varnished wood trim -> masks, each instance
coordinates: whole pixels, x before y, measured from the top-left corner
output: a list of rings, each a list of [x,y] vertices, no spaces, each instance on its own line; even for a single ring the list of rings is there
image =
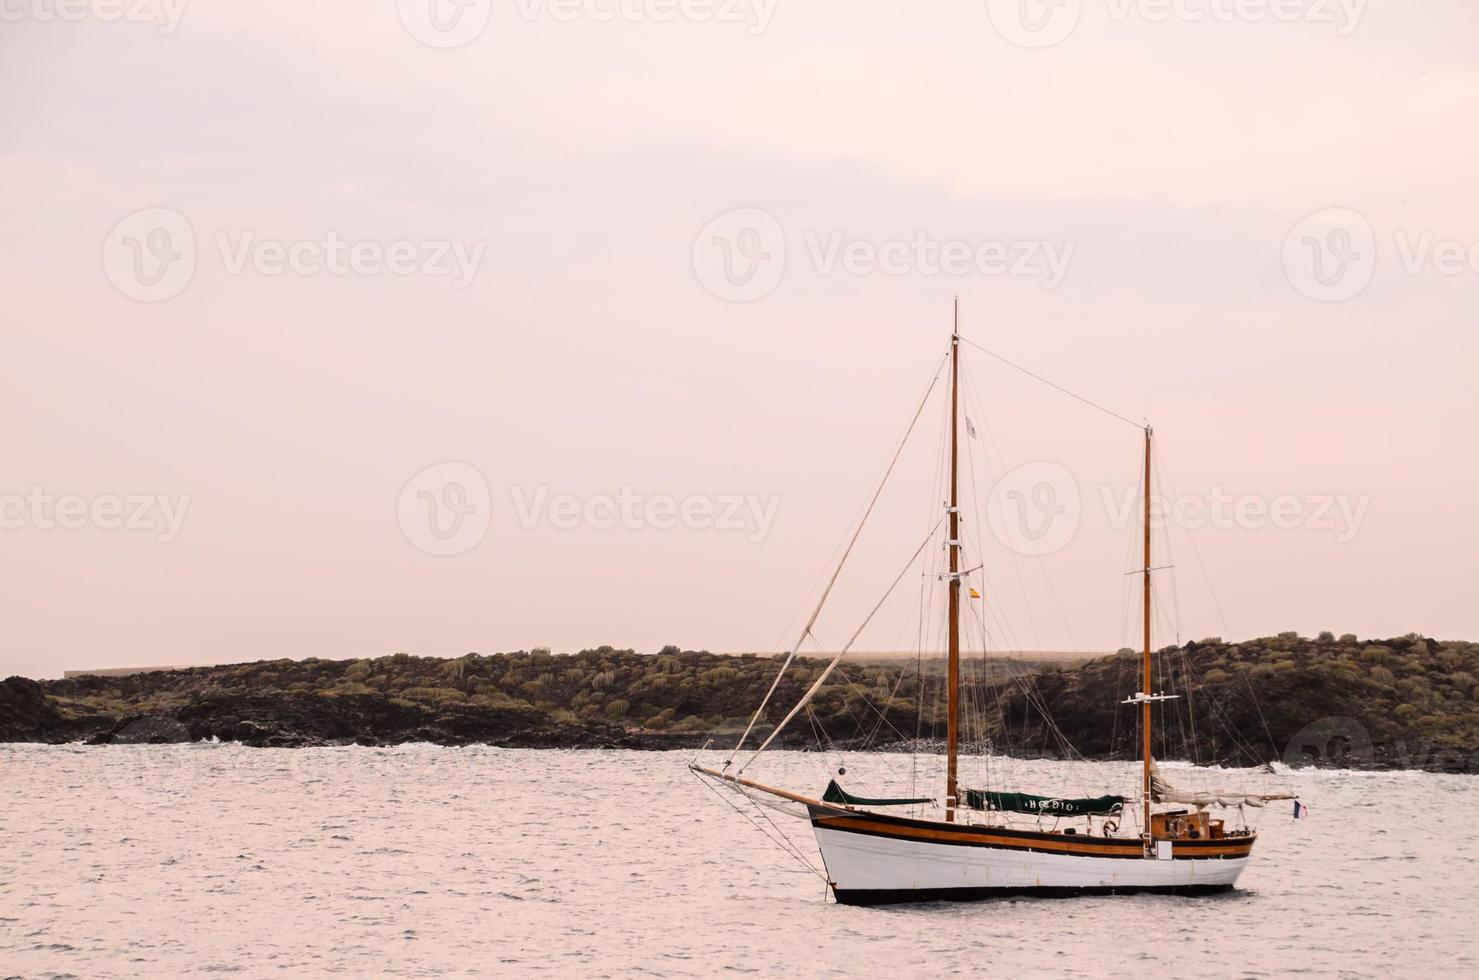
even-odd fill
[[[986,847],[1092,857],[1144,859],[1141,841],[1131,838],[1094,838],[1084,835],[1076,839],[1065,835],[1012,829],[959,826],[952,828],[899,818],[882,818],[869,814],[839,814],[835,811],[812,808],[813,826],[861,835],[963,846]],[[1173,859],[1205,859],[1245,857],[1249,855],[1256,837],[1236,840],[1177,841],[1173,843]]]

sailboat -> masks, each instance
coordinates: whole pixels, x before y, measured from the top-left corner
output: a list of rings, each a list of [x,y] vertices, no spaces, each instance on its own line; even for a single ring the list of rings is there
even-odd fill
[[[1138,692],[1122,702],[1139,710],[1139,799],[1114,796],[1067,798],[963,788],[959,781],[961,717],[961,590],[968,573],[962,569],[959,484],[960,354],[958,299],[949,352],[949,489],[944,516],[948,562],[945,779],[941,819],[898,815],[889,809],[936,802],[929,798],[866,798],[849,794],[833,780],[818,797],[754,781],[742,773],[817,693],[857,638],[856,633],[746,762],[734,765],[801,644],[809,635],[862,528],[860,522],[816,608],[726,764],[718,768],[691,763],[690,770],[713,785],[786,806],[811,821],[828,885],[839,904],[861,905],[1021,896],[1053,897],[1136,894],[1205,895],[1231,890],[1249,864],[1258,837],[1255,831],[1213,816],[1209,809],[1293,798],[1288,793],[1182,792],[1158,773],[1152,753],[1153,705],[1177,696],[1152,691],[1152,574],[1151,531],[1152,427],[1143,425],[1144,501],[1141,577],[1143,642]],[[1003,816],[1010,813],[1054,818],[1055,828],[1012,826]],[[1056,828],[1063,818],[1073,818],[1071,827]],[[866,522],[877,495],[861,518]]]

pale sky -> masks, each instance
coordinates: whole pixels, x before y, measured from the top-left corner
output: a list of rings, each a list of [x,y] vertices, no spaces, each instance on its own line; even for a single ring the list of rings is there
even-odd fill
[[[0,467],[0,672],[49,677],[79,667],[600,646],[778,650],[862,504],[947,343],[954,295],[964,335],[1123,415],[1152,420],[1178,504],[1168,536],[1181,638],[1294,630],[1479,638],[1475,299],[1479,299],[1479,9],[1466,0],[1070,0],[1046,6],[984,0],[907,4],[854,0],[467,0],[349,2],[165,3],[82,3],[59,20],[55,0],[7,0],[0,23],[0,181],[5,449]],[[1104,650],[1135,642],[1124,575],[1134,530],[1121,516],[1140,461],[1138,432],[969,351],[972,390],[981,510],[963,509],[993,584],[988,598],[1023,648]],[[818,630],[826,646],[845,641],[939,513],[930,482],[942,415],[930,407]],[[986,530],[988,499],[1072,513],[1041,561]],[[428,503],[453,476],[470,524],[429,526]],[[995,473],[1027,464],[1028,486],[990,496]],[[891,619],[862,645],[891,648],[905,620]],[[1242,517],[1207,519],[1224,496]]]

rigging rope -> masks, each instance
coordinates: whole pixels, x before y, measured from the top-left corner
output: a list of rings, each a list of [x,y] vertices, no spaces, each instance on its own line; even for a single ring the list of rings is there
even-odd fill
[[[695,772],[693,774],[698,781],[759,830],[769,840],[791,855],[807,870],[830,885],[828,877],[817,869],[784,834],[767,815],[760,811],[760,804],[747,794],[736,790],[749,801],[776,830],[777,837],[774,837],[749,815],[725,796],[717,787]]]
[[[1104,413],[1143,431],[1146,426],[1142,423],[1138,423],[1091,400],[1057,384],[1017,364],[962,335],[961,340],[991,357],[1040,382]]]
[[[939,379],[944,360],[942,359],[895,451],[880,481],[814,610],[787,656],[760,705],[755,711],[725,765],[726,769],[741,749],[793,661],[800,647],[813,628],[874,507],[878,501],[933,390]]]
[[[933,538],[944,518],[935,525],[878,602],[859,626],[852,636],[834,657],[828,666],[812,685],[800,701],[771,732],[761,745],[736,772],[741,773],[765,750],[802,708],[806,706],[832,673],[845,655],[892,593],[896,587]]]

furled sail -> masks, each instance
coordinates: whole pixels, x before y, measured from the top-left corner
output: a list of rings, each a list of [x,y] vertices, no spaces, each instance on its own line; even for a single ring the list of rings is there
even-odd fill
[[[821,800],[830,803],[854,806],[891,806],[921,804],[932,802],[930,798],[867,798],[853,795],[843,790],[835,780],[830,780]]]
[[[967,789],[964,794],[967,807],[978,810],[1006,811],[1055,816],[1104,815],[1117,813],[1127,801],[1125,797],[1114,795],[1086,798],[1066,798],[1039,796],[1023,793],[995,792]]]
[[[1152,775],[1152,797],[1155,802],[1193,805],[1198,807],[1217,806],[1226,807],[1244,805],[1263,807],[1267,801],[1294,799],[1293,794],[1263,794],[1221,789],[1190,791],[1175,787],[1164,779],[1157,770]]]

